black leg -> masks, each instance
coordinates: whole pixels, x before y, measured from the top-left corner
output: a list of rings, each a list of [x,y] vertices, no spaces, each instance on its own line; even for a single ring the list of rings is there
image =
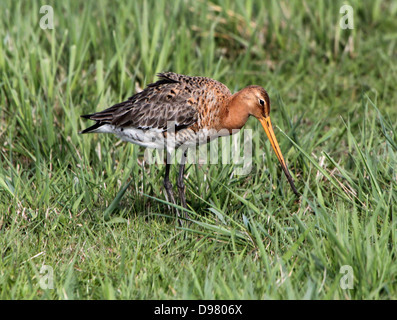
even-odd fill
[[[187,207],[185,195],[184,173],[185,164],[187,155],[187,150],[185,150],[182,155],[179,171],[177,182],[177,185],[181,202],[182,206],[186,209],[187,209]],[[187,212],[185,210],[184,214],[185,218],[189,219],[189,216]]]
[[[172,203],[175,204],[176,204],[172,188],[172,184],[169,179],[170,168],[171,164],[169,163],[168,159],[170,159],[170,155],[169,155],[167,151],[167,156],[169,156],[169,158],[167,159],[166,160],[166,165],[164,181],[164,186],[166,190],[167,196],[167,201]],[[171,209],[173,212],[173,208],[168,208]]]

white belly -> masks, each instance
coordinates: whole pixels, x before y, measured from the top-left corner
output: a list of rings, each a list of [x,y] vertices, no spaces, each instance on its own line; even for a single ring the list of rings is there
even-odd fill
[[[155,148],[160,149],[164,148],[165,144],[165,140],[162,132],[154,130],[144,130],[132,128],[122,128],[116,127],[112,125],[107,124],[98,128],[95,132],[100,133],[112,133],[116,135],[121,139],[128,142],[142,146],[150,148]]]
[[[176,134],[169,131],[166,138],[161,130],[155,130],[151,129],[145,130],[133,128],[121,128],[108,124],[106,124],[93,131],[99,133],[112,133],[116,135],[122,140],[148,148],[163,149],[167,146],[167,150],[176,149],[183,145],[185,148],[195,147],[202,144],[205,144],[216,138],[229,135],[231,134],[226,130],[222,130],[218,132],[214,130],[208,130],[204,129],[196,132],[190,129],[184,129],[177,132]]]

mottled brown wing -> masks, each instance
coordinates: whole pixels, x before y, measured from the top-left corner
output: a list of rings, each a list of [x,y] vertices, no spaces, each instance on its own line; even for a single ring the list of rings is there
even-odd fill
[[[192,90],[185,81],[178,81],[180,75],[172,73],[163,73],[159,75],[160,80],[147,86],[143,91],[134,95],[127,100],[95,114],[87,115],[83,117],[100,122],[96,125],[107,124],[111,124],[120,127],[128,127],[133,128],[158,130],[165,131],[167,128],[167,122],[175,122],[175,131],[189,126],[195,123],[198,118],[198,113],[197,106],[194,99],[191,99]]]

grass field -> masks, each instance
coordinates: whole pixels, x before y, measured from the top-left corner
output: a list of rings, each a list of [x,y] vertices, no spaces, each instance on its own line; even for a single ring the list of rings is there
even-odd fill
[[[0,299],[391,299],[397,299],[397,1],[348,1],[354,10],[354,29],[340,29],[342,1],[202,1],[32,1],[1,0],[0,26]],[[264,133],[256,119],[249,120],[246,127],[253,129],[253,167],[249,175],[236,176],[233,165],[190,164],[186,171],[187,198],[193,223],[181,228],[167,209],[162,182],[165,166],[144,163],[144,148],[120,142],[111,135],[79,135],[79,131],[89,125],[79,115],[101,110],[134,94],[136,90],[155,80],[160,71],[206,76],[222,81],[234,92],[250,84],[259,84],[268,90],[272,104],[272,120],[282,150],[301,196],[298,202],[292,192]],[[42,4],[52,5],[54,14],[54,29],[40,29]]]

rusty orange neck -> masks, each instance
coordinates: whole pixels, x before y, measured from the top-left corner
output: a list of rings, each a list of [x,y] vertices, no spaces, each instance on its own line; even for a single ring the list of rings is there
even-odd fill
[[[221,109],[219,126],[218,130],[223,129],[227,129],[230,133],[234,129],[240,130],[245,124],[250,116],[249,107],[245,98],[244,89],[231,96],[226,102]]]

